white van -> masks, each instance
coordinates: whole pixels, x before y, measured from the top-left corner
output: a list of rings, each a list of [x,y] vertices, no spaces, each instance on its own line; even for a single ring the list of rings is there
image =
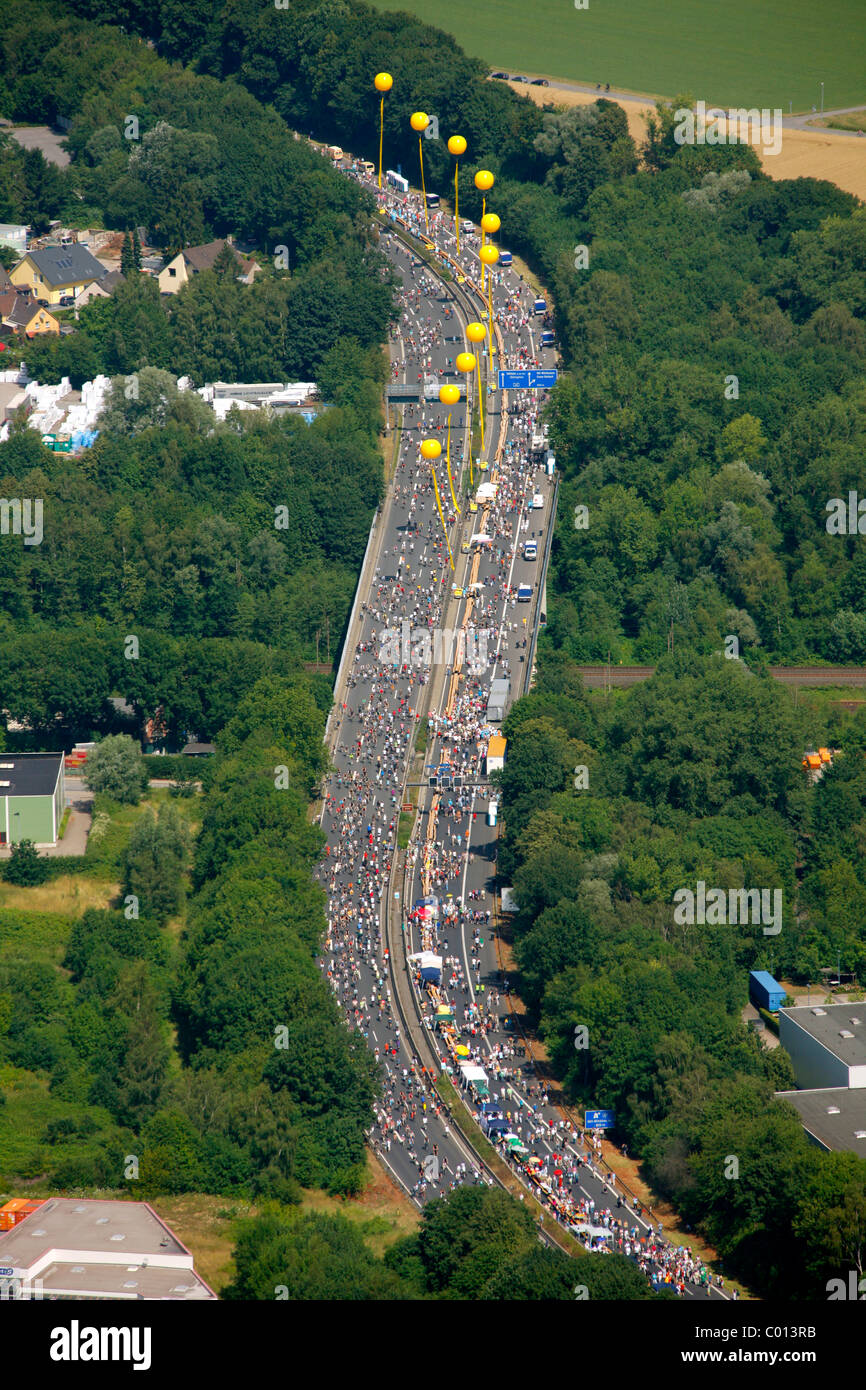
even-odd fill
[[[498,801],[494,799],[490,799],[488,807],[487,820],[489,826],[496,826],[498,814]]]
[[[475,226],[473,222],[467,219],[463,219],[461,222],[461,229],[464,233],[469,234],[473,233],[475,230]]]
[[[531,509],[543,509],[544,505],[544,498],[542,492],[537,492],[533,494],[531,505]]]

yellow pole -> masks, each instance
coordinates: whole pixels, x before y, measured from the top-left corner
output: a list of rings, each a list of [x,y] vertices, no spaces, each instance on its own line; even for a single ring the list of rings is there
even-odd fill
[[[459,207],[459,158],[455,167],[455,227],[457,247],[457,254],[459,257],[460,251]]]
[[[493,326],[492,303],[492,265],[488,278],[488,336],[489,358],[489,372],[492,379],[492,348]]]
[[[428,211],[426,201],[426,192],[424,179],[423,160],[422,138],[419,136],[419,157],[421,174],[422,190],[422,195],[424,200],[425,222],[425,229],[429,237],[429,230]]]
[[[467,375],[466,383],[467,387],[467,427],[469,435],[470,487],[474,489],[473,457],[472,450],[471,423],[471,408],[470,385],[470,377]]]
[[[486,209],[486,196],[483,194],[482,203],[482,224],[481,228],[482,232],[482,238],[481,249],[483,250],[485,243],[485,233],[483,225],[483,219]],[[485,282],[485,273],[486,267],[484,261],[481,261],[482,269],[482,283],[481,288],[483,293]]]
[[[447,433],[446,456],[447,470],[452,499],[454,505],[458,515],[462,514],[455,495],[450,463],[450,441],[451,415],[449,411],[447,426]]]
[[[378,186],[381,191],[382,185],[382,168],[383,146],[383,131],[384,109],[384,94],[380,101],[380,130]]]
[[[476,359],[476,367],[478,379],[479,408],[481,432],[482,451],[485,447],[484,436],[484,423],[482,389],[480,367],[480,357]],[[470,454],[472,449],[471,432],[471,420],[470,423]]]
[[[446,526],[442,509],[435,469],[431,461],[431,469],[437,506],[448,550],[450,565],[453,571],[455,568]]]

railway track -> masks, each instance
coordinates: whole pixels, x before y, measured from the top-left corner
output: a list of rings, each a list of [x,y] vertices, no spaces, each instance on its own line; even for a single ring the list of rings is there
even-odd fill
[[[772,678],[787,686],[823,688],[842,687],[866,687],[866,667],[810,667],[781,666],[769,668]],[[625,688],[651,678],[655,673],[655,666],[629,666],[601,663],[576,667],[587,688]]]

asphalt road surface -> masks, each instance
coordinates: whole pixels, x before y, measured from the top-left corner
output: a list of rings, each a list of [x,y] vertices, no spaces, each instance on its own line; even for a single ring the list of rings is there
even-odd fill
[[[495,501],[472,512],[461,485],[470,470],[465,399],[451,408],[451,460],[457,513],[445,466],[448,409],[437,400],[401,408],[398,462],[380,522],[377,554],[345,664],[349,678],[334,724],[334,772],[325,789],[322,823],[329,843],[319,875],[329,895],[329,931],[322,963],[350,1026],[362,1034],[380,1064],[384,1092],[369,1139],[390,1172],[419,1205],[465,1181],[495,1181],[453,1126],[433,1087],[432,1046],[440,1068],[461,1084],[453,1049],[433,1024],[437,1004],[451,1007],[460,1044],[488,1074],[489,1104],[498,1104],[509,1133],[516,1136],[545,1175],[547,1190],[531,1183],[521,1162],[509,1157],[513,1171],[552,1211],[554,1194],[571,1230],[589,1245],[618,1249],[640,1260],[647,1273],[668,1265],[683,1276],[683,1297],[707,1299],[688,1252],[671,1247],[589,1158],[592,1151],[553,1106],[520,1052],[501,979],[492,924],[497,828],[488,822],[492,788],[484,775],[489,688],[494,677],[509,676],[514,699],[523,687],[533,628],[538,619],[546,529],[552,525],[553,482],[529,448],[544,402],[543,392],[494,393],[485,396],[485,447],[471,464],[473,488],[494,482]],[[396,227],[382,239],[401,283],[401,318],[391,343],[392,382],[421,386],[425,380],[467,384],[454,368],[468,318],[481,318],[481,301],[471,304],[468,285],[445,284],[398,239]],[[502,334],[502,367],[554,366],[554,354],[538,347],[543,319],[533,313],[534,292],[508,267],[494,271],[493,316]],[[407,773],[429,719],[435,739],[425,761],[431,767],[447,761],[462,777],[462,785],[420,789],[420,807],[404,871],[397,876],[396,842]],[[420,199],[382,193],[381,204],[425,234]],[[427,989],[410,957],[425,949],[445,958],[438,991]],[[434,464],[454,567],[444,537],[429,463],[419,455],[423,438],[440,440],[443,454]],[[429,230],[439,251],[456,258],[453,220],[431,212]],[[468,280],[479,280],[478,237],[461,235],[461,263]],[[447,635],[461,628],[471,604],[464,651]],[[532,602],[517,604],[517,585],[532,584]],[[463,548],[483,523],[489,541]],[[535,539],[539,558],[523,559],[522,545]],[[473,573],[479,589],[461,596]],[[468,1107],[478,1115],[477,1098],[467,1091]]]

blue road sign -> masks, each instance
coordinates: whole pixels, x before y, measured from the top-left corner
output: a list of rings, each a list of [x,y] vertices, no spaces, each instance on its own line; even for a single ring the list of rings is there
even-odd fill
[[[552,387],[556,382],[558,374],[556,369],[533,369],[529,370],[498,370],[498,387],[503,390],[540,388],[545,389]]]
[[[613,1128],[615,1124],[615,1113],[611,1110],[587,1110],[585,1113],[585,1128],[590,1129],[599,1129],[601,1130]]]

